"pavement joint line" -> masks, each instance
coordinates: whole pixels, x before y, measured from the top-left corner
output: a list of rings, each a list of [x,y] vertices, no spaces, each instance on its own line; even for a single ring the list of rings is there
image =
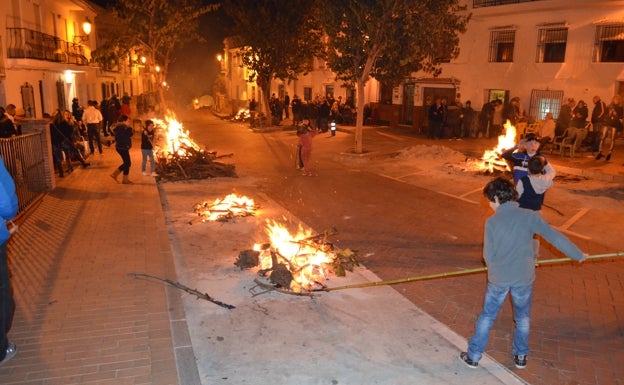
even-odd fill
[[[484,189],[482,188],[478,188],[471,191],[465,193],[459,196],[462,197],[462,198],[475,193],[480,192]]]
[[[460,196],[454,195],[449,193],[438,191],[427,189],[427,190],[456,199],[472,204],[478,204],[478,202],[468,199],[464,198],[464,195]],[[409,177],[407,176],[418,175],[416,174],[409,174],[399,177],[395,177],[385,174],[378,174],[378,175],[388,179],[394,180],[403,183],[405,183],[409,184],[409,183],[401,179],[402,178]],[[480,191],[481,189],[477,190],[475,191]]]
[[[459,196],[444,192],[439,191],[435,191],[438,193],[442,195],[457,199],[471,204],[478,204],[478,202],[462,197],[464,196]]]
[[[588,208],[582,208],[567,221],[562,225],[559,227],[566,230],[580,219],[580,217],[581,217],[586,214],[589,210]]]
[[[591,240],[592,238],[566,229],[559,227],[557,229],[562,232],[576,237],[585,240]]]

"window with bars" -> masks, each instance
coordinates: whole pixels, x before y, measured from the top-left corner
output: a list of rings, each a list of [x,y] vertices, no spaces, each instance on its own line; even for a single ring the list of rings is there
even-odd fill
[[[489,62],[513,62],[513,57],[515,41],[515,30],[499,30],[497,31],[491,31],[490,35],[490,39]]]
[[[536,120],[543,120],[546,114],[549,112],[553,113],[554,119],[557,119],[560,110],[564,92],[561,90],[532,90],[529,108],[528,115]]]
[[[614,23],[610,24],[596,25],[594,57],[594,62],[624,62],[624,23]]]
[[[536,57],[536,62],[541,63],[561,63],[565,61],[565,56],[567,41],[568,28],[564,27],[558,28],[545,28],[539,29],[538,34]]]

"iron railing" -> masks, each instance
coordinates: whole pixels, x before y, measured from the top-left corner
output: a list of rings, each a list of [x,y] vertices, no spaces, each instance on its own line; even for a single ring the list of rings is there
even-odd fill
[[[42,155],[46,153],[43,148],[43,144],[46,143],[44,136],[45,131],[27,133],[9,138],[0,138],[0,153],[7,169],[13,178],[16,186],[16,192],[18,197],[19,209],[21,212],[32,203],[42,194],[48,190],[45,159]]]
[[[43,60],[85,66],[89,64],[89,60],[86,56],[84,46],[80,44],[65,41],[57,37],[33,30],[25,28],[7,28],[7,58],[23,58]]]

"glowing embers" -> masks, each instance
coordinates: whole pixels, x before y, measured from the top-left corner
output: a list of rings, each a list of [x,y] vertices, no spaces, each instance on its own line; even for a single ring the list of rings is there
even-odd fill
[[[325,232],[314,236],[310,230],[304,230],[300,224],[295,234],[291,234],[285,226],[272,220],[267,220],[266,231],[270,241],[262,244],[255,244],[253,250],[246,250],[240,253],[235,264],[241,268],[258,268],[258,274],[268,278],[273,285],[297,293],[317,290],[324,287],[331,275],[344,276],[347,270],[352,271],[358,264],[355,253],[347,249],[339,252],[335,250],[333,245],[328,241],[328,237],[334,233]]]
[[[227,221],[236,217],[240,217],[253,216],[258,207],[256,205],[253,199],[243,196],[239,196],[233,193],[222,199],[217,198],[212,202],[207,202],[199,203],[194,206],[194,212],[198,214],[198,218],[190,222],[192,223],[198,220],[202,222],[211,221]]]

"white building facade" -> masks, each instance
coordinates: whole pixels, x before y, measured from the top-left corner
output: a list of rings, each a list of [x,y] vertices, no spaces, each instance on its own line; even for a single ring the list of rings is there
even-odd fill
[[[371,104],[374,120],[410,127],[418,130],[427,125],[426,110],[435,97],[446,97],[452,103],[457,100],[463,102],[470,100],[473,108],[479,111],[489,100],[500,99],[507,103],[512,97],[519,97],[524,108],[531,119],[540,120],[549,111],[557,116],[562,102],[567,97],[583,100],[591,105],[591,100],[596,94],[608,103],[615,94],[624,95],[624,0],[465,0],[467,11],[472,14],[466,33],[460,36],[460,56],[448,63],[442,64],[442,74],[436,78],[424,73],[415,73],[398,87],[386,87],[373,80],[367,83],[365,91],[365,103]],[[315,63],[315,71],[292,82],[272,81],[271,92],[279,96],[287,92],[292,97],[295,93],[305,100],[330,93],[347,101],[355,96],[354,90],[344,89],[323,63]],[[230,98],[243,107],[252,98],[259,100],[260,93],[255,83],[246,82],[247,71],[236,62],[236,49],[226,44],[223,68]]]
[[[72,98],[78,98],[81,105],[86,106],[88,100],[101,100],[115,94],[119,96],[126,94],[130,96],[145,92],[145,83],[141,78],[139,61],[125,63],[118,61],[105,68],[92,62],[91,54],[97,47],[98,36],[102,36],[102,30],[98,30],[98,16],[105,11],[89,1],[75,0],[6,0],[0,8],[0,107],[11,103],[24,110],[24,118],[42,118],[44,114],[53,114],[58,109],[70,109]]]

